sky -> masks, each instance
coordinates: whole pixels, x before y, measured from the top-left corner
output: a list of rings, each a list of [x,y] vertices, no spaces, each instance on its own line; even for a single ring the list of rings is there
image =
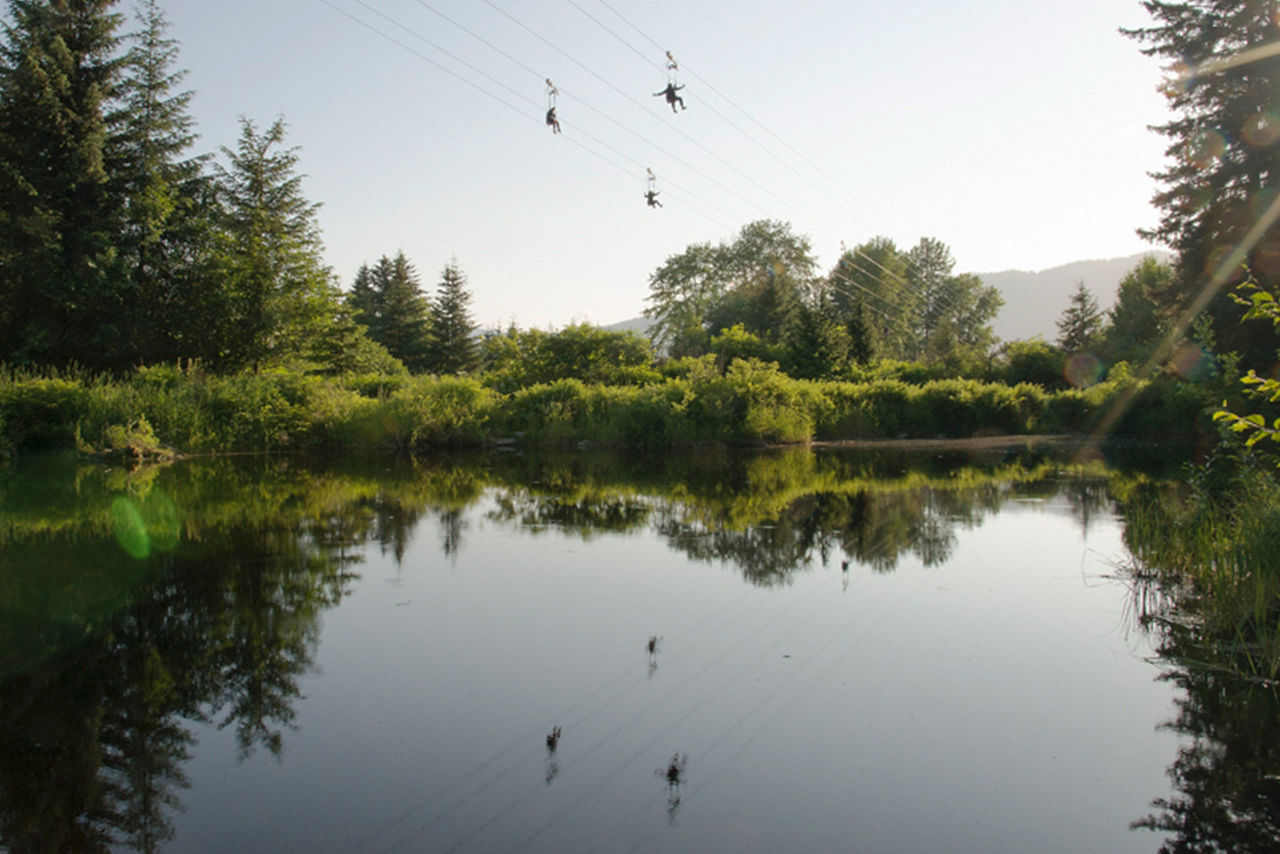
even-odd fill
[[[319,203],[326,262],[347,289],[360,265],[403,250],[430,293],[453,261],[468,278],[474,319],[485,327],[559,328],[578,321],[605,325],[641,315],[654,269],[692,244],[730,242],[742,226],[757,219],[779,219],[809,238],[822,271],[834,266],[842,247],[885,235],[906,249],[928,235],[948,244],[960,273],[1044,269],[1075,261],[1128,255],[1153,248],[1135,230],[1156,224],[1153,171],[1163,167],[1165,139],[1147,128],[1170,118],[1157,91],[1162,69],[1118,30],[1150,23],[1137,0],[794,0],[289,0],[159,0],[179,49],[202,153],[236,146],[242,116],[263,128],[283,116],[309,199]],[[656,93],[666,85],[665,51],[675,56],[686,109],[675,114]],[[547,77],[558,87],[559,136],[544,125]],[[654,170],[662,208],[645,205],[646,169]]]

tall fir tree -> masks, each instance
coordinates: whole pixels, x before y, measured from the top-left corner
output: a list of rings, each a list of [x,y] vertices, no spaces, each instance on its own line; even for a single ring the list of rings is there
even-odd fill
[[[131,328],[126,331],[141,362],[202,355],[210,316],[218,313],[218,287],[206,273],[212,245],[213,199],[203,166],[208,157],[189,154],[196,139],[193,120],[188,111],[193,92],[179,88],[187,72],[175,68],[179,45],[166,35],[169,25],[156,0],[148,0],[138,7],[121,90],[125,118],[120,149],[113,173],[127,200],[121,240],[122,259],[137,307],[130,315]]]
[[[427,363],[430,370],[443,374],[456,374],[474,370],[478,363],[479,350],[474,334],[477,327],[471,317],[469,309],[471,295],[466,286],[466,278],[454,260],[444,268],[435,298],[431,300],[430,311],[431,346]]]
[[[122,194],[113,187],[107,165],[115,160],[122,116],[111,109],[120,87],[122,61],[117,53],[120,16],[111,11],[115,0],[8,0],[9,21],[0,44],[0,359],[12,362],[97,364],[119,353],[120,344],[110,320],[125,314],[129,301],[117,245],[124,205]]]
[[[1059,334],[1058,345],[1068,353],[1091,349],[1097,342],[1102,325],[1102,315],[1096,299],[1081,280],[1071,296],[1069,304],[1056,324]]]
[[[370,338],[377,340],[374,327],[379,323],[380,311],[380,301],[372,269],[366,264],[362,264],[355,275],[351,289],[345,298],[348,307],[353,311],[358,322],[364,325]]]
[[[1141,233],[1178,251],[1176,283],[1178,299],[1163,321],[1178,329],[1190,324],[1189,311],[1202,304],[1211,316],[1220,345],[1245,353],[1247,362],[1272,358],[1278,339],[1265,324],[1238,324],[1242,311],[1223,290],[1243,271],[1233,260],[1240,257],[1262,286],[1274,291],[1280,283],[1280,90],[1280,56],[1271,49],[1277,41],[1277,7],[1274,0],[1186,0],[1182,2],[1148,0],[1142,4],[1155,21],[1152,26],[1124,31],[1143,45],[1142,52],[1168,61],[1172,67],[1162,89],[1176,118],[1156,129],[1168,138],[1168,165],[1155,175],[1161,186],[1153,201],[1162,213],[1159,225]]]
[[[347,299],[347,305],[358,313],[358,320],[366,326],[370,338],[386,347],[389,352],[413,371],[422,370],[427,364],[430,347],[429,302],[423,293],[415,269],[401,250],[393,259],[383,255],[372,268],[363,264],[358,271]]]
[[[230,164],[219,168],[219,187],[223,208],[222,227],[225,242],[221,265],[229,295],[221,355],[227,366],[260,366],[266,362],[306,357],[309,347],[321,339],[339,313],[338,292],[321,257],[321,244],[316,215],[319,205],[308,201],[302,191],[296,149],[278,149],[285,139],[284,119],[278,119],[263,133],[249,119],[242,119],[242,133],[236,150],[222,149]]]

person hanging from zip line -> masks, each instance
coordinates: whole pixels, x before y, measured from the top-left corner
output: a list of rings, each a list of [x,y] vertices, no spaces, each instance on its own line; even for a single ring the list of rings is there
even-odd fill
[[[561,127],[556,112],[556,100],[559,93],[558,89],[548,77],[545,81],[547,86],[548,108],[545,120],[546,125],[552,128],[553,134],[557,134],[561,133]]]
[[[677,112],[676,105],[678,101],[681,110],[686,108],[683,99],[676,92],[686,87],[682,84],[677,86],[674,82],[669,82],[663,90],[654,94],[655,97],[664,96],[667,103],[671,106],[673,113]]]
[[[671,52],[667,50],[666,55],[667,86],[660,92],[654,93],[654,97],[664,96],[667,103],[671,106],[673,113],[677,112],[676,107],[677,101],[681,109],[685,109],[684,101],[676,92],[685,87],[678,83],[678,64]]]
[[[663,206],[657,199],[659,193],[656,189],[657,178],[651,168],[646,167],[647,179],[644,197],[649,207],[654,208],[659,208]]]

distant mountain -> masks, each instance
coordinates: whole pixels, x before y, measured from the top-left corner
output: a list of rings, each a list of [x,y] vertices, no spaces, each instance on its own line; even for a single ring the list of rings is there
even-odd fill
[[[606,331],[620,331],[618,332],[633,331],[637,332],[643,335],[647,335],[648,328],[653,321],[646,317],[641,316],[601,327]]]
[[[978,274],[985,285],[997,287],[1006,301],[993,324],[994,332],[1003,340],[1024,339],[1039,335],[1052,343],[1058,335],[1056,323],[1068,305],[1071,294],[1081,280],[1104,311],[1114,305],[1118,283],[1149,254],[1164,262],[1171,257],[1170,253],[1155,250],[1126,257],[1076,262],[1036,272],[1013,270]]]
[[[1075,262],[1037,272],[1014,270],[977,274],[986,285],[996,287],[1003,295],[1005,303],[993,324],[994,332],[1003,340],[1027,339],[1037,335],[1052,343],[1058,336],[1056,323],[1068,305],[1071,293],[1081,281],[1092,293],[1103,311],[1114,305],[1118,283],[1148,255],[1167,262],[1172,256],[1169,252],[1153,250],[1125,257]],[[643,316],[602,327],[610,331],[634,331],[645,334],[651,321]]]

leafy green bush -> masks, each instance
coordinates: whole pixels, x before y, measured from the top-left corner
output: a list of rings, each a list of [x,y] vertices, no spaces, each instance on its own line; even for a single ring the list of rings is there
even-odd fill
[[[5,426],[8,443],[15,448],[29,448],[73,444],[77,423],[87,409],[89,397],[81,381],[56,376],[12,375],[0,375],[0,418]]]
[[[483,441],[495,401],[495,394],[474,379],[455,377],[418,377],[410,384],[391,395],[383,406],[373,408],[372,413],[384,426],[388,438],[399,447],[417,447],[427,445],[475,444]]]
[[[1057,389],[1067,387],[1063,375],[1066,356],[1060,349],[1037,337],[1032,339],[1011,341],[1004,346],[1002,353],[1003,379],[1006,384],[1033,383],[1048,389]]]

